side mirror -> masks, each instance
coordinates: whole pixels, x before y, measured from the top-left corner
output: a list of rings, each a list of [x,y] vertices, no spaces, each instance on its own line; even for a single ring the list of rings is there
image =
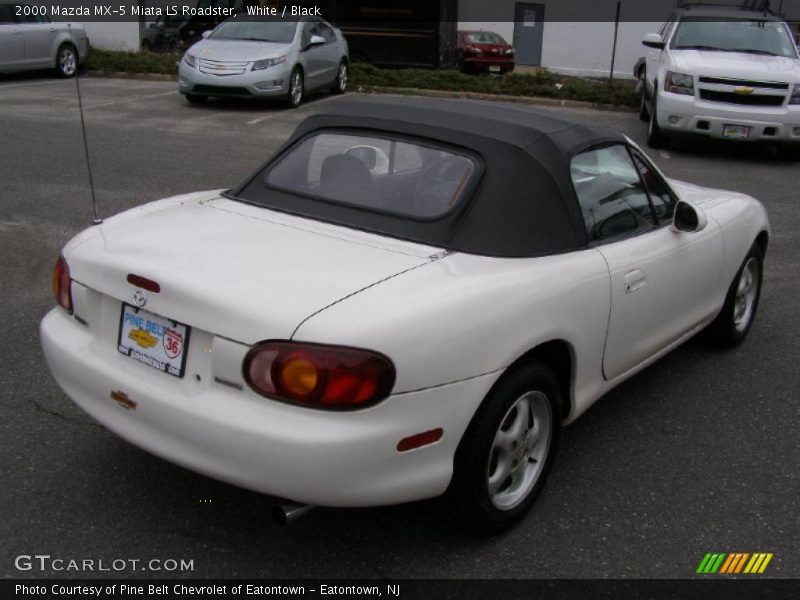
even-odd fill
[[[673,218],[672,227],[675,232],[691,233],[701,231],[706,227],[708,221],[706,215],[703,210],[688,203],[683,201],[679,201],[676,206]]]
[[[308,46],[309,47],[311,47],[325,44],[325,39],[322,37],[318,35],[313,35],[310,39]]]
[[[201,37],[204,39],[208,38],[211,35],[212,31],[210,30],[206,30],[201,33]]]
[[[665,47],[665,43],[660,34],[656,33],[652,33],[644,36],[642,43],[645,46],[652,48],[658,49],[662,49]]]

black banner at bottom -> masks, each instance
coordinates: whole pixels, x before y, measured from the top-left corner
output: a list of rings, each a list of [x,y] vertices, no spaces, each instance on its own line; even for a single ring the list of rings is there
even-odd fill
[[[517,600],[600,598],[616,599],[629,598],[655,599],[722,598],[729,600],[760,598],[800,598],[800,580],[730,579],[654,580],[371,580],[221,580],[199,579],[172,580],[100,579],[66,580],[45,579],[7,580],[0,582],[0,598],[6,600],[28,598],[58,598],[63,600],[136,598],[175,600],[197,599],[268,598],[327,600],[334,598],[365,599],[400,599]]]

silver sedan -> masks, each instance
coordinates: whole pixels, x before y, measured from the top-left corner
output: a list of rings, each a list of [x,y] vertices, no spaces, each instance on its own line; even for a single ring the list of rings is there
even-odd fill
[[[52,22],[43,13],[42,7],[23,4],[0,4],[0,73],[9,73],[32,70],[55,68],[57,74],[63,77],[70,77],[76,74],[79,63],[83,63],[89,49],[89,41],[83,26],[76,23]]]
[[[191,103],[203,103],[210,97],[271,97],[284,98],[290,107],[299,106],[307,93],[327,88],[337,93],[345,93],[347,86],[349,60],[347,43],[341,32],[322,19],[308,18],[297,22],[240,18],[231,18],[222,23],[186,52],[179,65],[179,90]]]

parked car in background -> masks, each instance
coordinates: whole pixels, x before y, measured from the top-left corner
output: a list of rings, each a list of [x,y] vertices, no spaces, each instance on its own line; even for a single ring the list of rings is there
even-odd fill
[[[513,71],[515,66],[513,47],[504,40],[499,34],[489,31],[459,31],[457,45],[457,62],[462,69],[468,72],[508,73]]]
[[[121,437],[163,458],[224,481],[307,505],[351,507],[393,504],[445,495],[464,526],[497,532],[520,520],[541,492],[555,458],[563,424],[574,421],[600,397],[702,330],[721,346],[736,346],[748,336],[757,312],[770,225],[764,207],[753,197],[669,180],[626,135],[517,105],[417,98],[382,98],[329,103],[304,121],[272,160],[235,188],[186,194],[134,208],[80,233],[64,247],[53,276],[56,305],[40,324],[44,357],[59,386],[87,413]]]
[[[648,120],[648,144],[652,147],[663,147],[673,137],[681,135],[702,136],[738,142],[752,141],[770,142],[794,152],[800,147],[800,57],[789,27],[780,17],[763,12],[718,8],[686,8],[678,11],[664,24],[659,33],[648,34],[642,41],[649,49],[646,56],[645,81],[641,98],[641,117]]]
[[[210,97],[231,97],[246,98],[269,97],[284,98],[291,107],[299,106],[307,93],[324,89],[343,94],[347,88],[349,69],[348,45],[341,32],[322,19],[307,17],[297,22],[289,21],[234,17],[223,22],[185,53],[179,65],[179,91],[192,103],[204,102]]]
[[[189,22],[189,17],[181,16],[177,16],[161,15],[142,32],[141,48],[146,51],[178,53],[181,49],[181,30]]]
[[[32,70],[54,69],[60,77],[70,77],[76,74],[79,66],[85,60],[89,47],[89,41],[83,26],[77,23],[53,22],[46,16],[39,13],[44,12],[40,6],[24,4],[0,4],[0,73],[9,73]]]

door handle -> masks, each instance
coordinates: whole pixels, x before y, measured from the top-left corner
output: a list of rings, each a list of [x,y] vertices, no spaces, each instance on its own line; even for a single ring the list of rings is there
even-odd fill
[[[624,278],[624,290],[627,295],[642,288],[646,282],[646,276],[644,272],[638,269],[636,269],[627,273]]]

